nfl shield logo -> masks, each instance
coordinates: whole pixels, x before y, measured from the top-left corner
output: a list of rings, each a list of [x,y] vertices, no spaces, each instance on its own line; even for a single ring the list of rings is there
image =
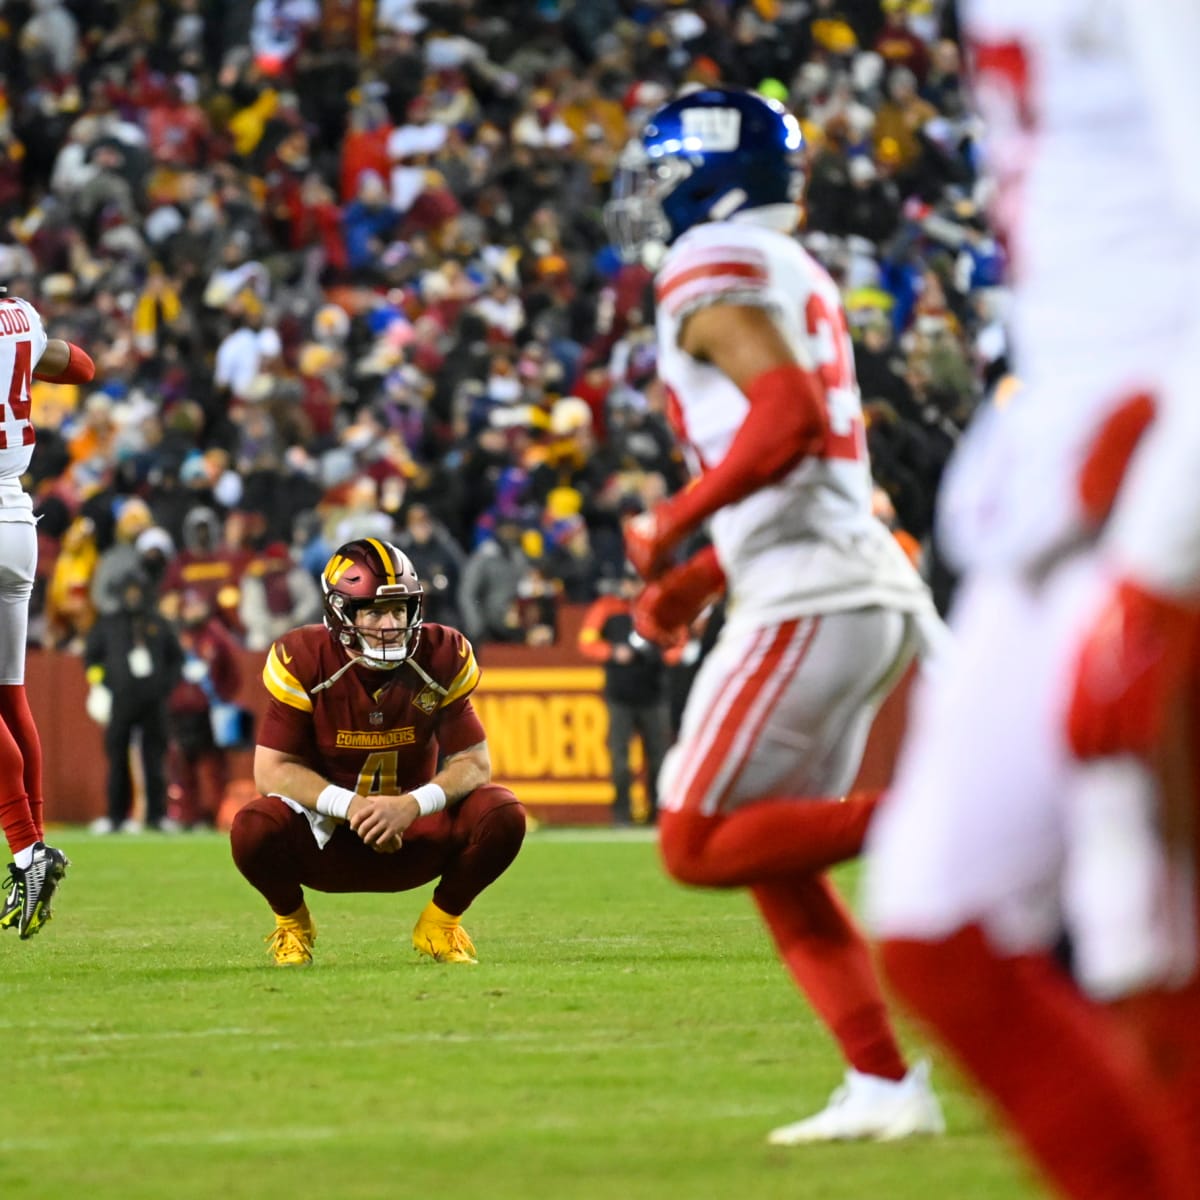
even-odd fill
[[[372,726],[379,726],[383,724],[384,716],[381,711],[372,711],[369,715],[369,721]]]

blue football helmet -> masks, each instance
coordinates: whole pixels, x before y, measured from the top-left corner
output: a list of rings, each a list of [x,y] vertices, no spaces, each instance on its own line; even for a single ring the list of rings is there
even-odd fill
[[[799,163],[804,141],[798,123],[779,103],[748,91],[714,88],[692,92],[661,107],[649,116],[641,135],[628,143],[619,160],[610,199],[604,210],[605,228],[624,261],[642,261],[654,267],[666,247],[694,225],[713,220],[725,220],[742,210],[799,201],[803,178]]]

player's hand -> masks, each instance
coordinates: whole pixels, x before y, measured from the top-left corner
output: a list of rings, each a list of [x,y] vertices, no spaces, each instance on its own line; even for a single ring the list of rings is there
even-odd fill
[[[1170,711],[1193,664],[1200,625],[1200,609],[1152,593],[1127,580],[1116,585],[1084,639],[1077,662],[1067,716],[1068,739],[1074,753],[1082,760],[1121,754],[1151,755],[1162,741]]]
[[[633,603],[632,618],[635,631],[647,640],[661,646],[672,646],[678,639],[681,626],[685,628],[688,622],[681,622],[663,614],[664,606],[669,607],[669,598],[660,580],[646,585]]]
[[[670,553],[688,531],[675,517],[671,500],[666,500],[650,512],[638,514],[627,521],[624,528],[624,536],[626,556],[643,579],[652,581],[667,568]]]
[[[354,801],[349,814],[349,825],[367,845],[382,852],[393,852],[400,848],[400,838],[420,813],[417,802],[409,793],[399,795],[376,795],[362,798],[362,802]]]
[[[632,615],[635,630],[642,636],[662,646],[674,645],[708,604],[712,603],[724,590],[725,580],[713,547],[706,547],[683,564],[668,571],[659,579],[648,584],[634,601]]]

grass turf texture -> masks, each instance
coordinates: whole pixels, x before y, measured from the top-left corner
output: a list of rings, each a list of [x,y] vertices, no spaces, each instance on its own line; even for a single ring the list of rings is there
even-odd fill
[[[233,868],[225,837],[91,836],[56,830],[73,863],[51,923],[34,940],[0,937],[0,1042],[8,1052],[7,1120],[0,1135],[0,1194],[105,1200],[437,1197],[441,1200],[734,1198],[738,1200],[1011,1200],[1042,1195],[949,1067],[935,1064],[951,1132],[945,1139],[886,1145],[776,1149],[763,1143],[768,1129],[818,1110],[841,1077],[836,1052],[784,975],[745,895],[687,891],[666,881],[647,838],[548,830],[531,836],[513,868],[467,915],[482,965],[446,968],[414,955],[409,931],[430,890],[398,896],[309,896],[319,932],[313,968],[283,971],[269,966],[262,939],[271,928],[270,913]]]

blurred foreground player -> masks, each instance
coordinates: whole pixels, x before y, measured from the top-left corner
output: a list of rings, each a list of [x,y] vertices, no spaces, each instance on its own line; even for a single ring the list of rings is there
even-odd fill
[[[440,962],[475,963],[475,948],[459,920],[471,902],[513,862],[525,834],[525,811],[510,791],[492,783],[486,736],[469,699],[481,676],[470,643],[456,629],[422,622],[423,588],[409,559],[389,542],[368,538],[345,543],[332,555],[323,573],[324,624],[300,627],[275,641],[262,675],[271,699],[259,733],[255,759],[256,784],[262,793],[237,813],[231,832],[233,860],[274,911],[277,925],[268,940],[276,966],[310,964],[316,931],[302,888],[328,892],[402,892],[439,880],[412,933],[414,949]]]
[[[1200,164],[1194,141],[1200,114],[1200,8],[1154,0],[973,0],[963,8],[1003,223],[1016,250],[1013,345],[1023,388],[1011,405],[976,422],[955,454],[939,502],[942,542],[965,575],[952,620],[954,653],[920,688],[894,786],[871,831],[867,899],[888,975],[902,998],[935,1030],[990,1096],[1060,1194],[1087,1200],[1200,1196],[1200,1052],[1195,879],[1195,705],[1197,604],[1200,599],[1200,320],[1189,296],[1200,264]],[[1059,967],[1052,950],[1065,931],[1073,947],[1073,980]]]
[[[851,347],[837,286],[797,242],[800,130],[780,106],[744,91],[697,91],[660,108],[624,152],[605,219],[622,252],[656,270],[658,361],[676,437],[693,459],[694,483],[626,526],[626,555],[649,584],[635,605],[634,620],[641,634],[666,641],[726,588],[728,617],[689,694],[679,739],[659,778],[660,846],[668,873],[684,884],[750,890],[789,971],[839,1045],[848,1066],[845,1082],[820,1114],[773,1131],[769,1141],[781,1145],[848,1139],[890,1139],[942,1131],[943,1120],[923,1063],[909,1069],[894,1036],[864,939],[824,871],[858,854],[877,796],[843,796],[856,777],[874,714],[937,621],[928,592],[887,530],[871,514],[872,487]],[[675,567],[674,553],[708,518],[712,547]]]
[[[37,563],[37,543],[31,497],[22,488],[21,479],[29,467],[37,437],[30,416],[32,379],[78,384],[94,379],[94,362],[82,348],[61,339],[48,339],[40,315],[28,301],[7,295],[0,287],[0,387],[7,396],[0,418],[0,821],[14,861],[9,865],[5,900],[0,913],[0,929],[17,929],[22,939],[33,937],[51,916],[51,901],[70,863],[65,853],[44,843],[41,742],[26,696],[24,681],[29,605]]]

